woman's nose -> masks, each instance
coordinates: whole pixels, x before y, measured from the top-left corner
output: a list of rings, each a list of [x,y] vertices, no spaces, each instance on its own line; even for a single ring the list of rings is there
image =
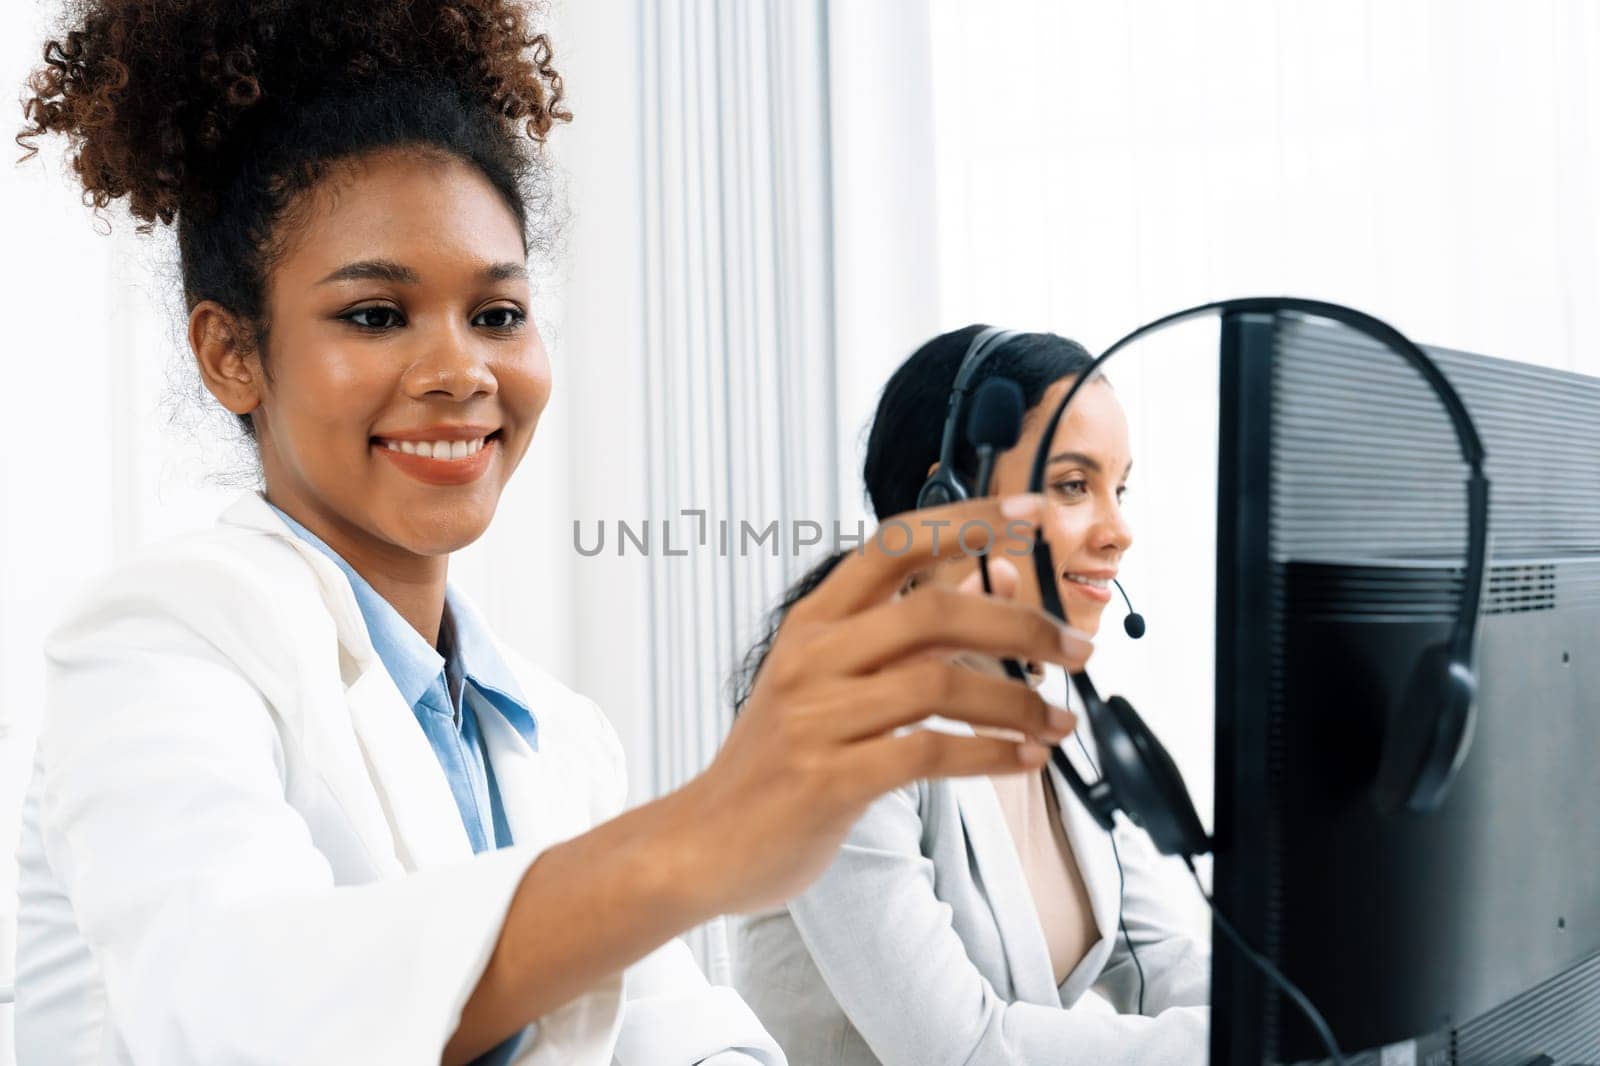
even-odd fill
[[[1111,502],[1106,508],[1099,533],[1099,539],[1102,547],[1116,549],[1119,553],[1127,551],[1133,544],[1133,534],[1120,502]]]
[[[479,394],[492,394],[496,387],[496,379],[488,360],[474,338],[455,329],[442,330],[430,342],[426,350],[409,369],[406,376],[407,391],[415,396],[442,393],[455,400],[463,400]]]

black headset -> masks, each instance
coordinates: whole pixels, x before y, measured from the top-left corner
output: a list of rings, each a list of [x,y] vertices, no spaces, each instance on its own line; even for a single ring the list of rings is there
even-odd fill
[[[1128,344],[1159,329],[1205,314],[1298,313],[1333,320],[1369,337],[1413,366],[1437,395],[1450,420],[1469,473],[1466,484],[1468,507],[1467,556],[1456,617],[1448,639],[1425,648],[1414,666],[1395,725],[1385,736],[1373,798],[1385,813],[1435,811],[1465,760],[1475,726],[1475,642],[1488,550],[1489,483],[1484,471],[1484,447],[1464,403],[1436,364],[1418,346],[1381,320],[1342,305],[1292,297],[1263,297],[1218,301],[1176,312],[1136,329],[1109,347],[1074,381],[1047,425],[1033,462],[1029,492],[1042,493],[1050,443],[1071,400],[1103,364]],[[1175,762],[1129,702],[1119,695],[1102,700],[1085,670],[1069,674],[1083,702],[1100,754],[1101,776],[1087,783],[1057,746],[1051,757],[1083,804],[1105,831],[1112,831],[1117,809],[1146,830],[1160,852],[1187,858],[1208,852],[1212,847]],[[1057,620],[1068,622],[1058,591],[1049,543],[1035,531],[1033,557],[1043,606]]]
[[[955,463],[960,417],[972,380],[982,363],[1010,338],[1019,335],[1019,331],[990,327],[977,332],[959,366],[950,395],[942,434],[938,467],[919,490],[916,502],[917,509],[939,506],[967,499],[972,493],[956,472]]]

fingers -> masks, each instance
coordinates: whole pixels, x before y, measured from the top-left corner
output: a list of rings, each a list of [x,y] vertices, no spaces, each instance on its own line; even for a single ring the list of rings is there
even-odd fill
[[[935,715],[979,726],[1007,729],[1048,744],[1060,743],[1076,727],[1076,716],[1069,710],[1053,705],[1027,686],[1003,677],[986,675],[945,660],[928,659],[896,667],[860,681],[839,685],[839,699],[822,699],[813,713],[842,740],[857,740],[888,732]]]
[[[1016,566],[1007,557],[990,554],[989,565],[992,593],[995,597],[1008,600],[1016,597],[1020,582],[1020,575]],[[957,585],[957,589],[966,594],[983,595],[981,563],[980,567]]]
[[[901,659],[936,648],[954,648],[1019,659],[1058,663],[1073,671],[1081,669],[1093,650],[1088,637],[1062,625],[1036,607],[988,596],[967,594],[948,586],[929,585],[891,602],[877,605],[819,635],[807,656],[833,674],[866,674],[886,667]]]
[[[917,731],[865,741],[848,747],[843,757],[851,769],[846,779],[857,784],[861,796],[870,798],[919,779],[986,775],[1039,770],[1048,756],[1048,749],[1033,742],[948,734],[927,730]]]
[[[790,613],[817,622],[836,621],[889,598],[911,574],[939,559],[963,554],[975,556],[998,546],[1005,537],[1032,542],[1032,530],[1044,520],[1044,498],[1039,494],[1002,498],[986,497],[908,513],[887,519],[863,544],[860,551],[849,554],[825,580]]]

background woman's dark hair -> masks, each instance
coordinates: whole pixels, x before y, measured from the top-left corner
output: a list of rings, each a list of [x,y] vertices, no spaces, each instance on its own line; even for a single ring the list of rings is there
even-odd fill
[[[29,123],[14,139],[33,157],[40,134],[63,133],[74,152],[72,164],[96,213],[122,196],[144,235],[158,222],[176,225],[186,307],[212,299],[239,317],[249,333],[242,339],[264,359],[270,327],[265,307],[266,279],[292,238],[304,193],[336,164],[382,149],[400,148],[468,162],[485,174],[517,219],[527,254],[544,236],[530,229],[548,198],[547,166],[537,149],[555,122],[569,119],[547,37],[529,32],[528,4],[504,0],[76,0],[65,11],[62,26],[43,48],[44,64],[30,75],[22,110]],[[253,435],[251,419],[244,414],[241,428]]]
[[[913,509],[931,466],[937,462],[949,398],[962,361],[983,324],[975,324],[940,335],[927,342],[902,363],[883,388],[869,432],[863,470],[866,497],[878,521]],[[1025,333],[1009,339],[985,359],[971,381],[972,390],[992,375],[1012,378],[1022,389],[1027,420],[1032,418],[1046,391],[1056,382],[1083,372],[1094,360],[1080,344],[1050,333]],[[729,684],[736,714],[748,699],[757,674],[788,611],[826,578],[846,555],[840,552],[825,556],[792,585],[767,616],[763,635],[750,649]],[[977,455],[965,438],[964,425],[959,425],[954,467],[969,486],[976,475]]]

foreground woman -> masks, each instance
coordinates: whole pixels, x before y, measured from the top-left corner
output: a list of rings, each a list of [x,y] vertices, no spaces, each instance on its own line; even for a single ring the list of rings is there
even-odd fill
[[[628,812],[620,743],[598,708],[502,644],[447,576],[450,555],[483,535],[551,397],[550,365],[529,313],[529,246],[547,239],[538,142],[565,113],[548,43],[510,0],[91,1],[81,5],[31,81],[23,140],[58,131],[73,140],[76,172],[98,207],[125,196],[136,219],[176,225],[194,359],[207,390],[255,440],[263,478],[209,529],[151,547],[90,584],[49,636],[45,717],[23,827],[16,1025],[23,1066],[102,1063],[781,1063],[785,1056],[733,991],[708,986],[675,936],[724,911],[777,904],[807,886],[872,798],[915,778],[1036,769],[1072,723],[1020,684],[992,680],[922,700],[941,664],[918,658],[931,645],[1081,664],[1089,645],[1035,609],[944,588],[890,602],[906,573],[960,547],[921,530],[902,554],[868,546],[794,610],[740,722],[711,767],[681,790]],[[1023,740],[899,732],[931,713],[1014,730]],[[954,521],[1039,520],[1038,499],[948,508]]]

